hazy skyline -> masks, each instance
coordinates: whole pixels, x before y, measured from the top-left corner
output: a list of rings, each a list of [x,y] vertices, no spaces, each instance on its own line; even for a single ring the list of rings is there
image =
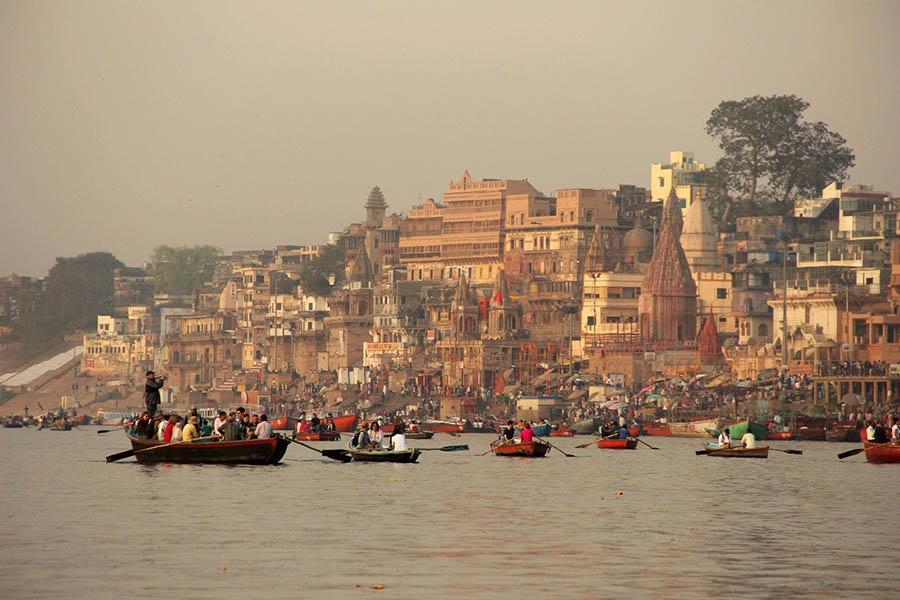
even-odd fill
[[[711,110],[721,101],[754,95],[796,94],[811,103],[806,119],[823,121],[846,138],[857,159],[849,179],[900,195],[900,119],[897,115],[900,2],[595,2],[554,4],[515,2],[383,2],[364,4],[270,2],[0,2],[0,140],[1,274],[44,275],[58,257],[105,249],[129,265],[141,265],[157,245],[215,244],[226,251],[325,242],[329,233],[364,218],[363,204],[372,186],[380,185],[392,212],[404,212],[429,196],[438,199],[465,168],[476,178],[526,178],[547,195],[562,187],[613,187],[621,183],[649,186],[650,162],[665,162],[670,150],[690,150],[710,166],[721,154],[703,128]]]

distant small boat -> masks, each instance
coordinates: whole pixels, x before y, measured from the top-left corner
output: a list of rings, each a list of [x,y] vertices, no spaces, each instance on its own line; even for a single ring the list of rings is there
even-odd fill
[[[326,431],[322,432],[310,432],[294,433],[294,439],[302,441],[334,441],[340,439],[340,433],[335,431],[333,432]]]
[[[554,430],[550,432],[550,437],[570,437],[574,436],[574,432],[571,430]]]
[[[491,445],[492,452],[497,456],[543,457],[547,454],[551,447],[548,443],[536,440],[531,442],[509,443],[496,443]]]
[[[598,439],[597,444],[598,448],[611,449],[636,449],[638,444],[637,439],[631,438],[625,439]]]
[[[792,431],[774,431],[768,433],[768,439],[773,440],[792,440],[794,436]]]
[[[407,439],[430,439],[434,436],[434,432],[430,431],[406,431],[405,435]]]
[[[68,431],[72,429],[71,423],[66,422],[62,423],[54,423],[49,426],[49,429],[55,431]]]
[[[763,446],[751,448],[738,447],[732,448],[724,448],[720,447],[716,444],[705,443],[704,446],[707,451],[707,456],[728,457],[757,458],[767,458],[769,446]]]
[[[358,423],[359,419],[357,415],[349,415],[345,416],[332,417],[334,422],[336,431],[341,432],[354,432]]]
[[[274,417],[269,417],[268,420],[274,430],[292,431],[296,429],[297,421],[296,417],[286,416],[276,416]]]
[[[354,461],[365,462],[385,462],[408,463],[415,463],[421,453],[419,449],[412,449],[404,451],[388,451],[366,450],[351,450],[348,451]]]

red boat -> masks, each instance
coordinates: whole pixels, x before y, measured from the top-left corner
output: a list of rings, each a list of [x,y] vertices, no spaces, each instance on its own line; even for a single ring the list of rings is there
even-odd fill
[[[350,415],[346,416],[332,417],[335,425],[336,431],[341,432],[354,432],[358,423],[359,419],[357,415]]]
[[[293,417],[281,416],[283,417],[274,417],[268,418],[269,423],[271,424],[274,430],[286,430],[293,431],[296,427],[297,423],[297,419]]]
[[[437,433],[463,433],[463,425],[457,423],[445,421],[424,421],[420,424],[421,430],[430,431]]]
[[[570,437],[574,436],[574,432],[570,430],[554,430],[550,432],[550,437]]]
[[[869,442],[864,442],[866,460],[870,463],[879,464],[900,463],[900,444],[897,443],[877,444]]]
[[[492,452],[497,456],[544,457],[550,449],[552,447],[547,443],[536,440],[535,441],[524,443],[499,443],[490,445]]]
[[[637,439],[629,438],[631,439],[598,439],[597,444],[598,448],[611,449],[636,449],[638,444]]]
[[[645,423],[643,426],[644,434],[652,436],[671,436],[672,432],[666,423],[661,423],[655,422],[653,423]]]
[[[817,441],[826,441],[826,429],[823,427],[801,427],[792,431],[793,436],[792,440]]]
[[[628,428],[628,432],[629,436],[634,437],[638,437],[641,432],[641,427],[642,426],[638,425],[637,426],[633,426]]]
[[[334,441],[340,439],[340,433],[335,431],[336,432],[321,432],[315,433],[311,432],[295,433],[294,439],[301,441]]]
[[[793,440],[794,436],[793,432],[789,431],[784,431],[780,432],[769,432],[766,437],[770,440]]]

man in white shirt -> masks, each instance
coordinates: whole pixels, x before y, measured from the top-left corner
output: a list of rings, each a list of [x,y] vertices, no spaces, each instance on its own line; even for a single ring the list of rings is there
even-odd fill
[[[257,439],[270,439],[273,435],[273,428],[271,424],[267,421],[267,414],[262,414],[259,418],[259,422],[255,430],[255,435]]]
[[[741,441],[744,447],[749,448],[755,448],[755,436],[748,427],[746,433],[742,436]]]
[[[866,430],[867,441],[874,442],[875,436],[875,432],[874,421],[870,421],[868,426]]]
[[[220,428],[227,420],[227,412],[220,410],[214,422],[213,428],[216,435],[222,435]]]
[[[891,429],[892,434],[891,439],[894,440],[900,440],[900,425],[896,420]]]
[[[157,430],[157,441],[165,441],[165,431],[168,425],[168,416],[164,414],[162,420],[158,423]]]

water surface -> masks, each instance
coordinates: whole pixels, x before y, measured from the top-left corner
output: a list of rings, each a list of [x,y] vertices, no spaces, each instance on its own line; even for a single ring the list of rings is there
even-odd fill
[[[131,459],[107,465],[104,456],[129,448],[122,433],[97,434],[94,426],[68,432],[1,429],[2,475],[0,534],[0,587],[3,598],[261,598],[499,598],[510,593],[538,598],[688,598],[693,597],[766,598],[885,597],[896,594],[896,576],[900,565],[897,520],[900,497],[900,465],[868,465],[862,455],[839,461],[835,455],[856,445],[818,442],[771,442],[772,447],[803,449],[803,457],[773,451],[767,460],[697,457],[698,439],[642,438],[661,450],[623,451],[573,448],[587,437],[552,439],[575,459],[554,450],[542,460],[481,456],[492,437],[478,434],[409,441],[419,448],[469,443],[469,452],[423,452],[419,464],[338,463],[293,444],[281,465],[269,467],[139,465]]]

